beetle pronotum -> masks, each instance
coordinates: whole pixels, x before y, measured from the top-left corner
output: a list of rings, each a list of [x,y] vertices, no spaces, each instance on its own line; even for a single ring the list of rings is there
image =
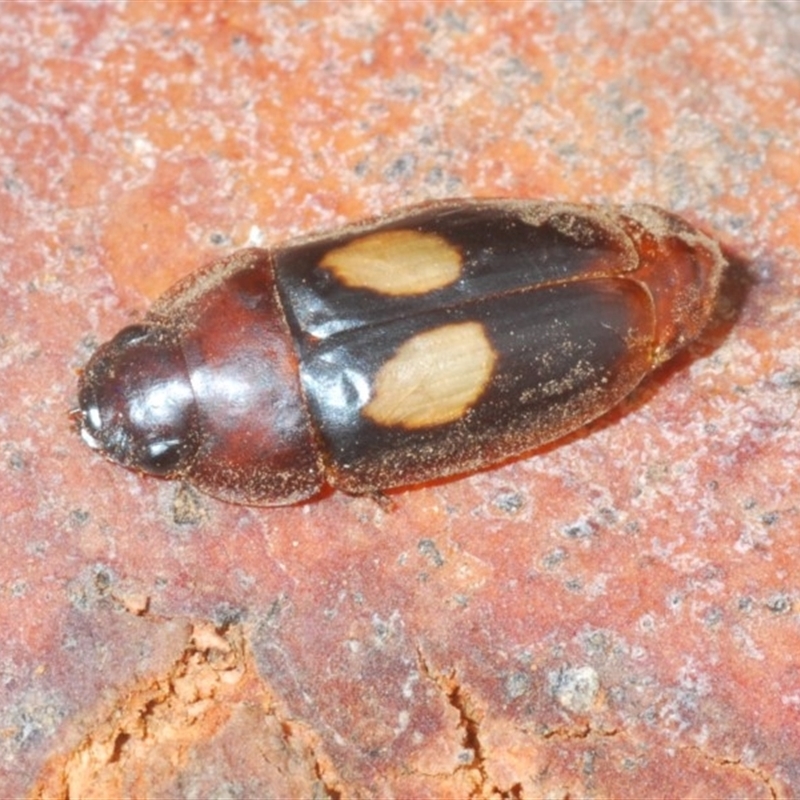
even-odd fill
[[[185,479],[209,494],[234,502],[269,505],[297,502],[316,495],[325,483],[351,493],[367,493],[472,470],[523,453],[578,428],[613,407],[647,375],[697,335],[710,318],[725,262],[717,243],[680,218],[653,206],[608,207],[511,200],[450,200],[407,209],[381,219],[289,242],[274,250],[243,249],[180,282],[155,304],[141,324],[128,327],[96,351],[80,379],[78,418],[84,441],[116,462],[147,473]]]

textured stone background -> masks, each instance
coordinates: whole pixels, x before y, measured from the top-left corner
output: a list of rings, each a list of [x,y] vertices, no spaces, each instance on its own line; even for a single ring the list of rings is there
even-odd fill
[[[475,797],[596,796],[790,797],[800,794],[800,585],[800,437],[797,410],[800,397],[800,5],[793,2],[559,2],[547,3],[3,3],[0,7],[0,374],[3,402],[0,411],[0,782],[6,796],[62,797],[155,796]],[[454,195],[654,202],[678,211],[724,242],[733,263],[717,319],[699,342],[592,429],[506,467],[394,495],[396,510],[336,493],[305,507],[264,510],[227,506],[170,484],[128,473],[89,453],[70,429],[67,412],[75,400],[75,373],[98,343],[141,313],[176,277],[249,241],[270,242],[413,202]]]

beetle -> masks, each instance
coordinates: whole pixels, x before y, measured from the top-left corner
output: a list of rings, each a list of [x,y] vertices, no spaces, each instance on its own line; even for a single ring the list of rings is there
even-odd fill
[[[699,334],[712,313],[725,262],[717,243],[681,218],[649,204],[616,207],[508,199],[456,199],[407,208],[386,217],[294,240],[274,249],[243,249],[182,280],[157,301],[141,323],[127,327],[96,351],[80,376],[78,426],[85,442],[115,462],[145,473],[186,480],[206,493],[228,501],[256,505],[285,505],[314,497],[326,485],[359,495],[475,470],[523,453],[577,429],[612,408],[646,376]]]

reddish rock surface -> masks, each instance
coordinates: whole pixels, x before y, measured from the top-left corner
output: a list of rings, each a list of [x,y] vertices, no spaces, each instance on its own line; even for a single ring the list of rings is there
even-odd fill
[[[115,796],[492,797],[790,797],[800,794],[800,587],[796,576],[800,552],[800,215],[800,6],[791,2],[430,3],[292,4],[142,3],[4,3],[0,17],[0,238],[0,367],[4,402],[0,412],[0,627],[0,782],[4,796],[63,798]],[[593,428],[502,468],[394,494],[394,510],[339,493],[300,507],[266,510],[227,506],[172,484],[131,474],[91,454],[69,428],[77,371],[98,343],[135,318],[174,280],[208,260],[250,242],[268,242],[419,201],[452,195],[551,197],[577,201],[652,202],[677,211],[723,241],[732,264],[716,320],[698,342]]]

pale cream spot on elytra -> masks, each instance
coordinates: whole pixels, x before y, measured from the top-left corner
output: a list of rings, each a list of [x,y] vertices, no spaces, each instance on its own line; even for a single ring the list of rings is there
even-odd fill
[[[497,356],[488,339],[483,325],[477,322],[465,322],[444,325],[415,335],[402,344],[393,357],[383,365],[376,376],[372,398],[363,410],[363,414],[374,422],[384,426],[399,426],[410,430],[444,424],[460,419],[481,396],[490,382]]]
[[[357,238],[342,246],[329,251],[320,262],[320,266],[331,271],[342,284],[354,288],[365,288],[388,295],[398,296],[422,294],[452,284],[461,274],[462,260],[460,252],[445,239],[436,234],[419,232],[412,230],[390,230],[373,233]]]

